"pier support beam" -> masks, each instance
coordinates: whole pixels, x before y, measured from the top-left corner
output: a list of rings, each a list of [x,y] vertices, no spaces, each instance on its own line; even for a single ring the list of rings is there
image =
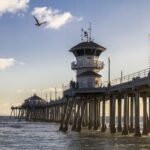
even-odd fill
[[[67,131],[68,129],[68,125],[69,121],[72,111],[73,105],[74,107],[75,98],[73,97],[71,104],[70,102],[70,107],[68,109],[68,113],[66,117],[66,120],[64,122],[64,126],[63,131]]]
[[[141,134],[146,135],[148,134],[148,128],[147,123],[148,125],[147,116],[147,98],[145,93],[143,96],[143,133]]]
[[[17,119],[19,119],[21,114],[21,109],[19,107],[19,111],[18,114]]]
[[[112,103],[111,110],[112,114],[111,115],[111,126],[110,127],[111,133],[116,133],[115,120],[115,110],[116,106],[115,108],[116,104],[116,99],[114,94],[111,99]]]
[[[82,101],[82,99],[80,99],[77,106],[77,111],[75,115],[72,127],[73,132],[75,129],[76,131],[78,116],[79,118],[80,109]]]
[[[122,122],[121,124],[122,121],[122,117],[121,119],[122,114],[121,116],[122,112],[122,105],[121,107],[122,102],[121,95],[119,95],[118,98],[118,127],[117,128],[118,132],[121,132],[122,130]]]
[[[89,115],[89,120],[88,125],[88,129],[92,129],[93,124],[92,119],[92,111],[93,101],[89,99],[89,113],[88,111]]]
[[[81,126],[84,113],[86,104],[87,103],[85,98],[84,100],[83,98],[81,108],[81,115],[78,120],[77,122],[77,126],[76,131],[80,132],[81,130]]]
[[[63,128],[64,121],[66,114],[68,105],[69,97],[67,97],[67,100],[65,105],[64,110],[62,117],[60,126],[59,130],[61,131]]]
[[[82,126],[85,127],[87,126],[88,120],[88,102],[85,107],[85,113],[84,113]]]
[[[109,101],[109,126],[111,129],[112,117],[112,96],[110,96]]]
[[[93,109],[94,113],[94,125],[93,129],[96,130],[98,129],[98,101],[95,97],[94,102],[94,111]]]
[[[101,102],[102,101],[98,100],[98,109],[97,107],[98,111],[97,109],[98,112],[97,125],[99,129],[101,126],[101,112],[100,114],[101,108]]]
[[[140,113],[139,100],[140,94],[137,90],[135,93],[135,136],[141,136],[140,127]]]
[[[130,102],[130,123],[129,132],[132,133],[134,132],[133,121],[133,112],[134,114],[133,110],[134,106],[133,108],[134,100],[134,96],[132,94],[131,96],[130,99],[131,97]]]
[[[122,133],[123,135],[127,135],[128,134],[129,124],[129,101],[128,96],[125,92],[124,97],[124,125]]]
[[[148,116],[148,130],[150,133],[150,95],[148,101],[149,105]]]
[[[105,119],[105,102],[106,100],[104,95],[102,102],[102,125],[101,132],[105,132],[106,128]]]

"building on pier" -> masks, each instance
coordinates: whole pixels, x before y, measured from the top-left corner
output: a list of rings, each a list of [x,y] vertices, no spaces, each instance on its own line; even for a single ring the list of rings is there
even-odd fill
[[[90,40],[88,40],[80,43],[71,48],[69,51],[73,53],[76,58],[76,63],[75,61],[71,63],[71,66],[72,70],[76,70],[76,79],[78,86],[78,88],[93,88],[100,87],[102,84],[101,76],[102,78],[102,76],[98,74],[101,69],[103,69],[104,65],[104,62],[99,60],[99,58],[102,52],[106,50],[107,49],[94,42]]]
[[[34,95],[24,100],[24,102],[21,106],[15,107],[12,106],[11,109],[12,109],[11,116],[13,116],[19,119],[26,119],[27,121],[40,120],[42,121],[44,118],[46,114],[45,110],[45,106],[49,105],[48,104],[48,102],[42,98],[38,96],[35,93]]]
[[[47,104],[47,101],[40,97],[35,94],[34,95],[24,100],[24,104],[23,102],[22,106],[27,107],[33,107],[38,106],[42,106]]]

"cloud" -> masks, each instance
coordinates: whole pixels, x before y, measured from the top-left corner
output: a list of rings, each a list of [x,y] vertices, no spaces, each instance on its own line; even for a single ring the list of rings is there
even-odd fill
[[[37,7],[32,11],[32,15],[36,16],[39,20],[43,22],[44,21],[46,21],[46,23],[47,21],[46,28],[57,29],[58,29],[64,25],[72,21],[72,20],[76,20],[80,21],[82,20],[81,16],[80,18],[78,18],[74,16],[69,12],[61,12],[60,10],[51,8],[52,7],[47,8],[49,7]]]
[[[15,59],[13,58],[0,58],[0,69],[4,70],[5,69],[14,65],[15,61]]]
[[[0,15],[4,15],[3,14],[8,12],[9,13],[15,13],[19,11],[25,11],[28,6],[30,0],[1,0],[0,3]]]
[[[21,61],[17,63],[19,63],[19,65],[25,65],[26,63]]]

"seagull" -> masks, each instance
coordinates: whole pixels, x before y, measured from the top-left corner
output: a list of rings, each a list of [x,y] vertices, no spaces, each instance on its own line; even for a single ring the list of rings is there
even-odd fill
[[[37,26],[41,26],[43,24],[48,23],[45,21],[46,22],[42,22],[40,23],[38,19],[34,16],[34,18],[36,22],[35,26],[36,25]]]

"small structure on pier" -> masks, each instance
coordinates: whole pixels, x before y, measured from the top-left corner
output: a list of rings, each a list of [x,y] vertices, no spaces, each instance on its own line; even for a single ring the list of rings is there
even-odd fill
[[[45,115],[45,106],[47,106],[47,104],[48,104],[46,100],[43,99],[35,94],[34,95],[24,100],[24,102],[21,106],[15,107],[12,106],[11,109],[12,109],[11,116],[13,116],[19,119],[26,119],[28,121],[36,120],[40,120],[42,121]]]
[[[99,57],[102,52],[106,50],[107,49],[103,47],[96,43],[92,41],[90,37],[86,40],[88,41],[83,41],[80,43],[71,48],[69,51],[73,53],[76,58],[76,62],[72,62],[71,66],[72,70],[76,70],[76,75],[77,87],[80,88],[93,88],[100,87],[102,84],[101,78],[102,76],[97,73],[104,67],[104,63],[103,61],[99,61]],[[86,31],[86,35],[88,34]]]
[[[43,106],[47,104],[47,101],[43,99],[35,94],[34,95],[24,100],[24,103],[21,105],[24,107],[32,107]]]

